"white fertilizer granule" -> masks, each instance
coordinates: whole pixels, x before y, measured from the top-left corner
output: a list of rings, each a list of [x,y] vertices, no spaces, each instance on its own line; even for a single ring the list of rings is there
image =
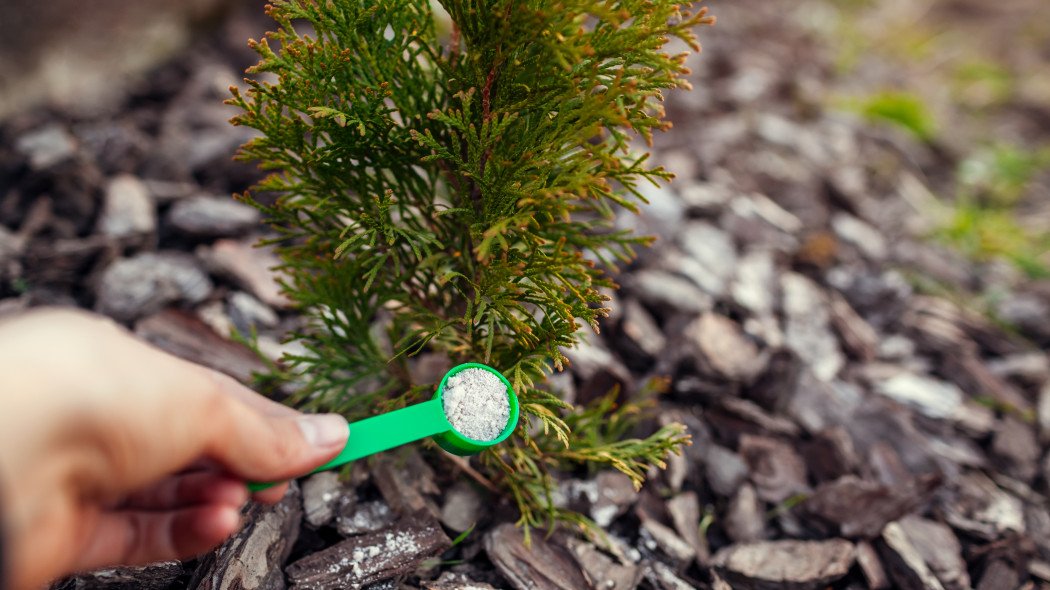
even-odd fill
[[[498,376],[487,370],[479,368],[468,368],[457,373],[447,379],[442,394],[443,408],[447,418],[455,430],[466,437],[479,441],[491,441],[497,438],[506,426],[510,415],[510,406],[506,384]]]

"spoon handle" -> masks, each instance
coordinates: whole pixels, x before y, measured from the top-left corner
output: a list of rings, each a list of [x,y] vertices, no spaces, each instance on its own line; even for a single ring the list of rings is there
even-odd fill
[[[337,456],[310,473],[329,469],[370,455],[451,430],[451,426],[444,413],[441,399],[437,398],[350,424],[350,435],[344,448]],[[252,491],[258,491],[270,487],[276,483],[262,483],[250,482],[247,487]]]

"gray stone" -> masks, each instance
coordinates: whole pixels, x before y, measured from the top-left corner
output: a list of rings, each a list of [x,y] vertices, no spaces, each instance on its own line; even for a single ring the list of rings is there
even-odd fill
[[[152,233],[156,231],[157,222],[155,205],[145,184],[135,176],[124,174],[112,178],[106,186],[102,210],[98,224],[98,232],[117,238],[123,238]]]
[[[31,168],[38,171],[46,169],[72,158],[76,154],[77,145],[75,137],[59,124],[51,124],[42,128],[31,131],[19,137],[15,142],[15,148],[28,159]]]
[[[200,237],[226,237],[240,234],[254,227],[260,222],[261,214],[257,209],[229,198],[199,195],[175,202],[168,214],[167,220],[173,227],[187,234]]]
[[[140,254],[130,258],[119,259],[110,264],[101,275],[96,306],[97,311],[122,321],[126,321],[155,312],[169,304],[177,302],[200,303],[212,292],[213,285],[210,279],[196,264],[191,256],[170,252]]]

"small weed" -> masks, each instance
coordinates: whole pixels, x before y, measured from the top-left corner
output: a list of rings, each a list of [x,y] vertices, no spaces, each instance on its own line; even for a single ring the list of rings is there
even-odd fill
[[[919,97],[909,93],[893,91],[886,91],[867,98],[859,106],[860,113],[870,121],[890,124],[904,129],[910,132],[917,138],[923,141],[930,141],[936,135],[936,125],[932,115]]]

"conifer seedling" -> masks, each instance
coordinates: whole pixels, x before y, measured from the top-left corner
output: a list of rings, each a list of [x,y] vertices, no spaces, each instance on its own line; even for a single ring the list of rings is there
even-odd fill
[[[243,110],[232,123],[257,129],[261,135],[244,145],[239,156],[272,172],[243,198],[261,209],[276,231],[286,293],[305,316],[305,326],[291,334],[308,352],[286,357],[284,374],[302,383],[297,400],[308,407],[341,412],[354,419],[415,404],[433,394],[435,383],[414,383],[409,363],[418,352],[446,355],[452,365],[477,361],[498,369],[517,392],[522,419],[511,438],[479,455],[478,477],[515,499],[524,525],[540,526],[560,520],[587,526],[589,519],[555,505],[553,472],[607,466],[622,470],[640,487],[645,471],[688,442],[683,426],[674,423],[643,439],[627,438],[639,416],[639,400],[617,404],[615,391],[587,407],[572,408],[546,387],[546,377],[567,363],[562,351],[608,313],[601,289],[615,287],[605,272],[630,259],[649,238],[613,230],[611,221],[618,211],[635,212],[643,199],[638,183],[669,181],[670,172],[645,167],[647,155],[633,151],[633,141],[669,127],[660,104],[662,92],[685,85],[685,54],[669,55],[662,48],[672,37],[699,51],[693,29],[714,19],[668,0],[440,0],[440,7],[425,0],[276,0],[266,9],[276,28],[252,46],[261,57],[246,92],[235,90],[229,102]]]

